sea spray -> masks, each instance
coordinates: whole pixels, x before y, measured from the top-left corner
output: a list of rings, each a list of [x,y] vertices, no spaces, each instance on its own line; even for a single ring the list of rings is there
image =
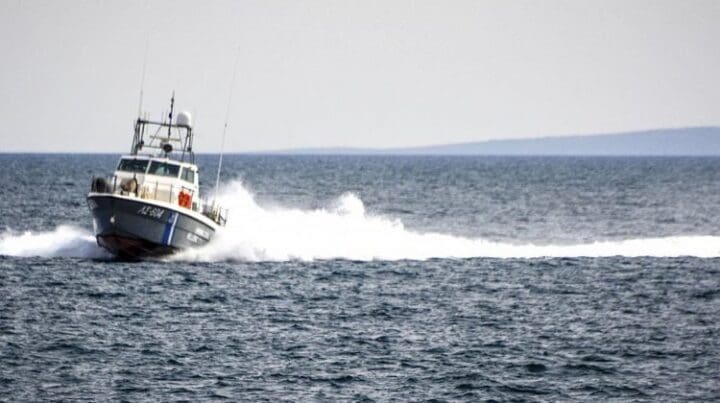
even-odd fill
[[[110,255],[98,246],[93,235],[87,231],[73,226],[61,225],[51,231],[43,232],[34,232],[28,231],[19,233],[9,230],[0,235],[0,255],[26,257],[34,256],[49,257],[102,258],[106,258]]]
[[[224,186],[220,193],[220,203],[230,208],[230,217],[226,227],[219,229],[211,243],[204,247],[185,251],[172,256],[171,260],[212,261],[266,261],[347,259],[363,261],[374,260],[423,260],[433,258],[464,258],[479,257],[502,258],[641,256],[662,257],[692,256],[697,257],[720,257],[720,236],[682,236],[604,241],[572,245],[536,245],[524,243],[503,243],[477,238],[469,238],[434,232],[420,232],[406,228],[399,219],[368,213],[360,197],[353,193],[346,193],[319,209],[303,209],[258,203],[251,192],[240,182],[233,182]],[[67,225],[61,225],[51,231],[21,233],[9,230],[0,235],[0,255],[24,257],[32,256],[51,257],[103,258],[110,256],[97,245],[91,231]]]
[[[476,238],[468,238],[433,232],[418,232],[406,228],[400,220],[368,213],[360,197],[352,193],[345,193],[324,208],[307,210],[273,205],[261,206],[249,190],[240,182],[234,182],[225,186],[220,196],[222,204],[230,208],[230,218],[226,227],[220,229],[211,243],[203,248],[183,252],[172,258],[182,260],[209,261],[239,260],[264,261],[345,259],[352,260],[423,260],[431,258],[460,258],[481,257],[504,258],[569,257],[641,256],[668,257],[683,256],[720,257],[720,236],[684,236],[606,241],[574,245],[539,245],[502,243]]]

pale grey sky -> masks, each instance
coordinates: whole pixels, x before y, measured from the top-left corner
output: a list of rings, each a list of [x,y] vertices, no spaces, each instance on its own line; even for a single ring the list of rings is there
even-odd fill
[[[122,152],[128,149],[137,108],[146,42],[148,47],[143,109],[158,120],[168,107],[170,94],[175,89],[178,107],[194,113],[197,135],[195,149],[200,152],[218,151],[235,57],[240,50],[226,149],[235,152],[317,146],[390,147],[551,135],[600,133],[664,127],[720,125],[720,1],[459,1],[124,1],[40,1],[0,0],[0,151]]]

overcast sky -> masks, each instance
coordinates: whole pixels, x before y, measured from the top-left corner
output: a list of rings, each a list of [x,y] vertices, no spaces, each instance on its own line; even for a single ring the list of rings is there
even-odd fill
[[[72,1],[0,0],[0,151],[125,152],[129,147],[137,110],[146,44],[148,48],[143,110],[160,120],[174,89],[178,107],[194,113],[197,152],[218,151],[236,55],[240,57],[230,113],[226,150],[235,152],[303,147],[391,147],[510,138],[614,132],[651,128],[720,125],[720,1],[459,1]]]

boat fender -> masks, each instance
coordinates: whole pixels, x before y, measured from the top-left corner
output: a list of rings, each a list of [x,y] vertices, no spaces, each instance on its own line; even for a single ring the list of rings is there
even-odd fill
[[[192,207],[192,198],[191,194],[184,191],[181,191],[178,195],[178,204],[183,207],[190,208]]]
[[[100,193],[107,193],[108,191],[108,185],[105,179],[104,178],[98,177],[93,180],[92,185],[92,191]]]

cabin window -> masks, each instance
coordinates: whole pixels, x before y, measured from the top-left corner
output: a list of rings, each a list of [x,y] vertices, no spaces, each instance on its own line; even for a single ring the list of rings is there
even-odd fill
[[[195,176],[195,172],[188,168],[183,168],[181,176],[182,179],[193,184],[196,182],[194,182]]]
[[[152,161],[148,174],[152,175],[172,177],[177,178],[179,173],[180,165],[171,164],[157,161]]]
[[[140,173],[144,173],[148,165],[149,160],[125,159],[121,159],[117,169],[119,171]]]

